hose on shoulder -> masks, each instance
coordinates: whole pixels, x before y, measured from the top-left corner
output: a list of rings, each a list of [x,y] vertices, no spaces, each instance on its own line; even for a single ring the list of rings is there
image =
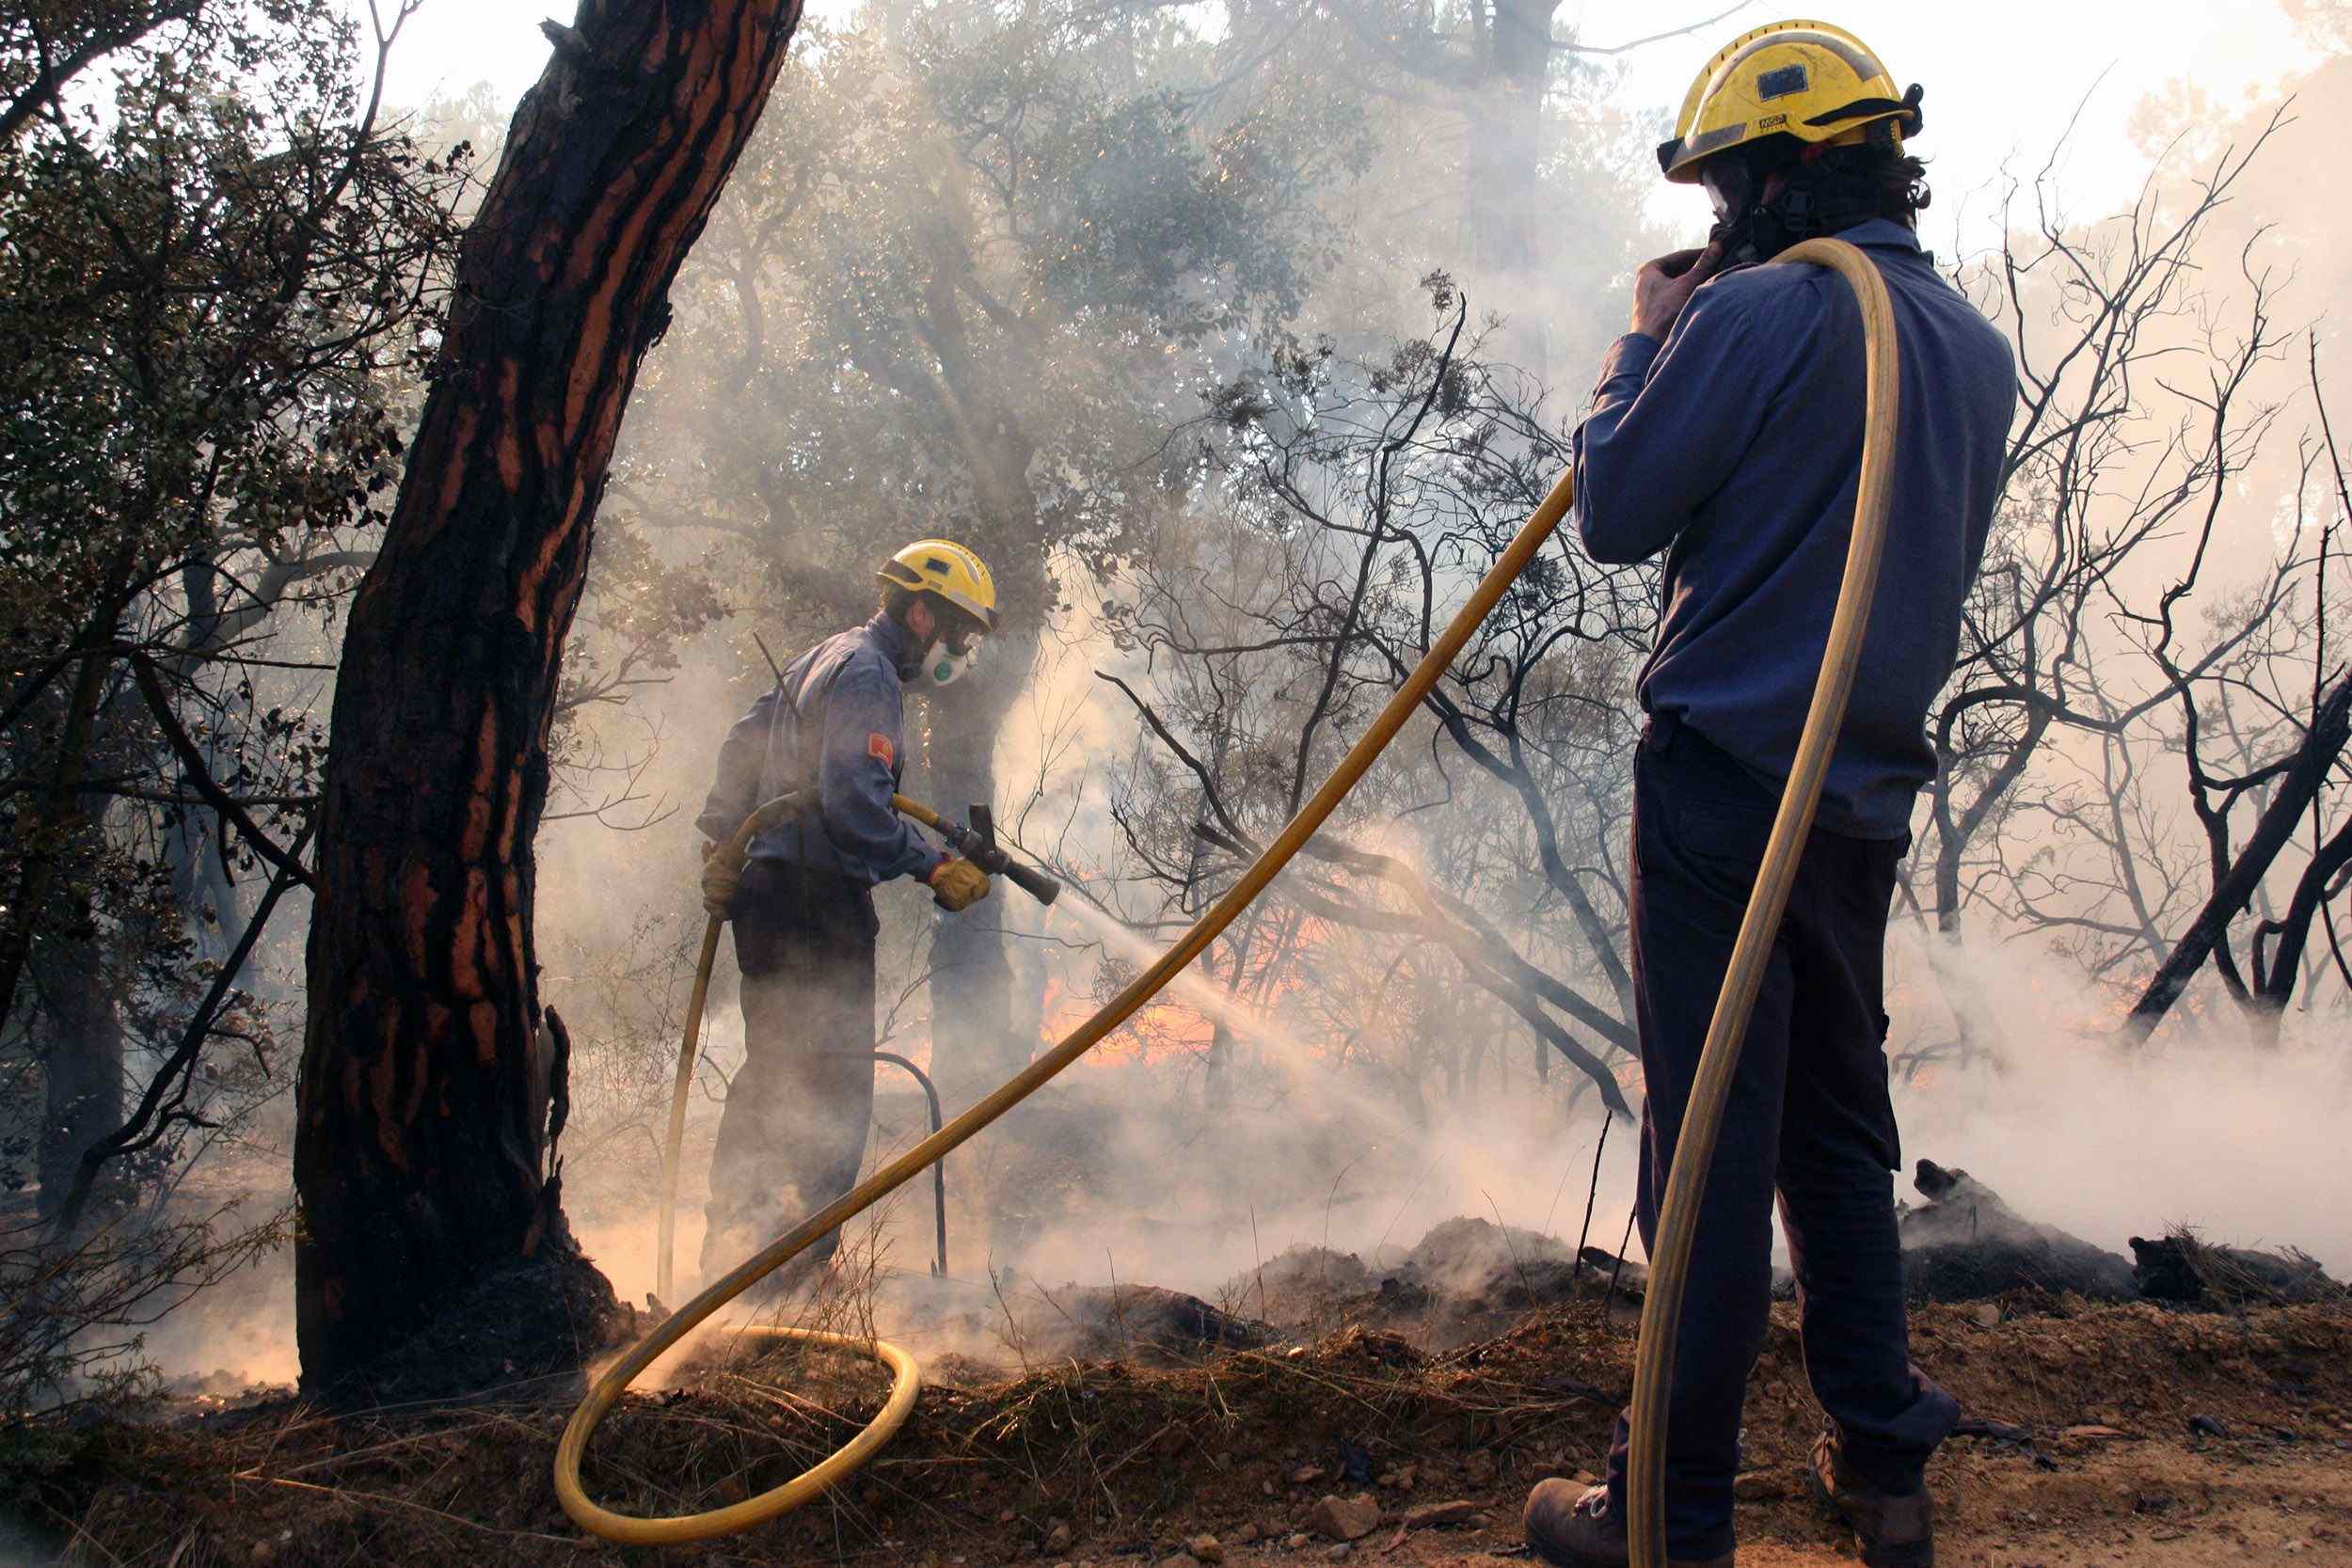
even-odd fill
[[[1563,474],[1402,685],[1319,788],[1229,890],[1160,957],[1077,1029],[961,1115],[706,1288],[599,1373],[564,1430],[554,1460],[554,1484],[564,1510],[582,1529],[627,1545],[677,1544],[744,1531],[789,1512],[851,1474],[906,1421],[921,1381],[914,1359],[898,1345],[781,1326],[748,1331],[762,1338],[831,1344],[869,1354],[893,1371],[893,1388],[881,1412],[850,1444],[808,1471],[771,1490],[719,1509],[675,1516],[633,1516],[606,1509],[586,1496],[580,1473],[590,1437],[633,1382],[670,1349],[754,1284],[959,1147],[1073,1064],[1149,1002],[1250,906],[1332,813],[1419,707],[1486,616],[1572,507],[1573,471]],[[1867,626],[1887,514],[1896,417],[1896,348],[1891,307],[1875,267],[1849,244],[1816,239],[1792,248],[1778,260],[1824,265],[1847,279],[1861,305],[1869,361],[1860,498],[1843,585],[1803,740],[1720,997],[1669,1181],[1645,1313],[1635,1382],[1630,1513],[1634,1568],[1663,1568],[1662,1494],[1666,1386],[1698,1200],[1748,1015],[1815,810]]]
[[[1788,248],[1775,261],[1821,265],[1849,283],[1861,311],[1867,361],[1864,430],[1856,507],[1841,586],[1803,733],[1718,997],[1672,1161],[1653,1246],[1632,1391],[1628,1482],[1628,1519],[1631,1568],[1666,1568],[1663,1494],[1669,1397],[1681,1306],[1704,1190],[1750,1016],[1810,831],[1855,676],[1875,595],[1889,512],[1899,417],[1899,346],[1891,301],[1877,266],[1850,243],[1816,238]]]

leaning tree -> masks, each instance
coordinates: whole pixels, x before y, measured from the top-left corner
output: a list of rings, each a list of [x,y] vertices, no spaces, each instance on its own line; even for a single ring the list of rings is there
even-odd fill
[[[753,130],[800,18],[798,0],[582,0],[572,26],[546,24],[555,55],[517,110],[509,142],[461,254],[450,326],[381,552],[354,599],[333,710],[308,970],[310,1006],[297,1101],[297,1328],[307,1386],[345,1389],[437,1319],[494,1291],[502,1354],[523,1373],[576,1354],[572,1325],[612,1304],[610,1289],[574,1245],[562,1212],[556,1145],[565,1112],[564,1033],[538,996],[532,942],[533,842],[545,800],[564,642],[580,595],[607,465],[641,360],[669,322],[668,290]]]

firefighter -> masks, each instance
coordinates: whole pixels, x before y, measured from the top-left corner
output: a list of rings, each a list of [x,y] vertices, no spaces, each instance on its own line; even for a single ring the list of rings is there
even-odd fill
[[[1900,1163],[1884,1053],[1883,942],[1916,792],[1935,766],[1923,718],[1954,665],[1963,613],[1995,505],[2016,388],[2007,342],[1936,270],[1915,232],[1925,168],[1903,146],[1920,128],[1920,88],[1899,93],[1885,67],[1852,35],[1816,22],[1785,22],[1744,33],[1699,72],[1660,160],[1669,182],[1704,187],[1718,218],[1708,245],[1648,262],[1635,279],[1632,330],[1611,348],[1574,446],[1579,529],[1595,561],[1633,563],[1664,553],[1661,618],[1638,689],[1648,721],[1635,757],[1630,952],[1645,1101],[1637,1218],[1649,1243],[1712,1010],[1797,745],[1827,638],[1855,508],[1865,405],[1862,319],[1848,286],[1818,267],[1764,264],[1789,243],[1828,234],[1860,246],[1889,286],[1900,347],[1899,424],[1889,538],[1858,681],[1754,1014],[1700,1211],[1669,1400],[1665,1549],[1677,1568],[1729,1568],[1744,1385],[1767,1326],[1775,1192],[1799,1290],[1806,1371],[1828,1419],[1813,1458],[1817,1483],[1874,1568],[1921,1568],[1932,1562],[1932,1522],[1923,1466],[1956,1421],[1956,1402],[1910,1361],[1891,1171]],[[1586,1491],[1548,1480],[1527,1498],[1529,1544],[1552,1564],[1614,1568],[1629,1561],[1625,1507],[1628,1418],[1621,1418],[1605,1483]]]
[[[926,881],[941,910],[960,912],[988,895],[991,879],[973,862],[931,848],[891,806],[903,768],[902,703],[906,684],[946,688],[969,672],[998,615],[991,572],[971,549],[930,538],[903,547],[879,568],[880,606],[871,619],[801,654],[727,735],[698,826],[706,836],[702,898],[714,916],[733,919],[747,1056],[728,1086],[713,1162],[701,1269],[708,1280],[853,1186],[865,1155],[874,1090],[876,887],[902,875]],[[753,841],[741,861],[717,850],[758,803],[804,790],[805,808]],[[787,1273],[804,1281],[836,1250],[837,1232],[814,1244]]]

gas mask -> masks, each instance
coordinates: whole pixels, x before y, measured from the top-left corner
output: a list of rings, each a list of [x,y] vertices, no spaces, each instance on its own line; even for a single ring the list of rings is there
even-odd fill
[[[1777,204],[1766,205],[1762,183],[1751,164],[1736,152],[1711,158],[1701,166],[1701,182],[1713,208],[1715,219],[1708,240],[1723,246],[1722,269],[1752,265],[1776,255],[1790,240]]]
[[[970,671],[977,659],[984,636],[980,631],[965,629],[934,639],[923,651],[918,662],[919,673],[930,688],[943,688],[953,684]]]

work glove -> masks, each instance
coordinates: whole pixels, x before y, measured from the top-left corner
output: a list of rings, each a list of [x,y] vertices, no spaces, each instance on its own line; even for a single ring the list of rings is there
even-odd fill
[[[712,843],[705,845],[701,884],[703,905],[712,918],[723,921],[728,918],[732,903],[739,888],[745,865],[745,856],[721,845]]]
[[[970,860],[958,857],[942,861],[927,879],[938,905],[950,912],[960,911],[988,895],[991,884],[988,875]]]

